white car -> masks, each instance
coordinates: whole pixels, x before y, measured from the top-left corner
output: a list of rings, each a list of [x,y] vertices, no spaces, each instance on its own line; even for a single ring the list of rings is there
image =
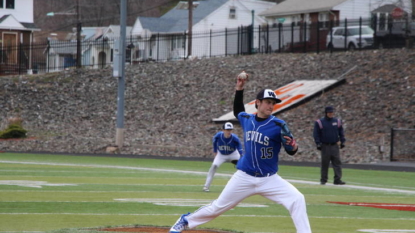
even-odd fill
[[[328,34],[326,40],[326,47],[329,49],[346,49],[353,50],[357,48],[368,48],[373,46],[374,40],[374,30],[368,26],[348,26],[346,31],[346,27],[333,27],[331,31]]]

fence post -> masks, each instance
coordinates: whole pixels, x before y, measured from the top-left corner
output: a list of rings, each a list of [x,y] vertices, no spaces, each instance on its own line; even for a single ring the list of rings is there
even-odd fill
[[[393,148],[394,134],[394,130],[392,126],[391,131],[391,136],[390,151],[390,160],[392,163],[393,159]]]
[[[291,51],[293,54],[294,50],[294,22],[292,22],[291,25]]]
[[[225,28],[225,56],[227,56],[227,35],[228,37],[227,32],[227,28]]]
[[[317,30],[317,46],[316,50],[317,54],[319,54],[320,48],[320,23],[321,22],[317,21],[317,28],[316,26]]]
[[[258,53],[262,53],[261,50],[262,52],[261,47],[261,27],[262,26],[258,25]]]
[[[280,54],[281,52],[281,41],[282,35],[281,37],[282,27],[282,23],[279,23],[278,26],[278,40],[279,38],[278,43],[278,50]]]
[[[209,36],[209,57],[211,57],[212,49],[212,29],[210,29]]]
[[[362,19],[360,16],[359,21],[359,43],[360,41],[359,46],[359,51],[361,51],[362,47],[362,42],[361,44],[362,38]]]
[[[248,54],[253,54],[254,52],[253,53],[254,45],[254,38],[253,40],[254,34],[254,29],[252,24],[251,26],[247,26],[247,30],[248,38],[247,37],[248,42],[247,44],[248,50]]]
[[[184,52],[183,57],[184,55],[183,60],[186,60],[187,58],[186,53],[187,55],[186,50],[186,46],[187,48],[186,43],[186,39],[187,35],[185,30],[184,33]]]
[[[307,49],[307,39],[306,41],[307,37],[306,38],[307,34],[306,36],[307,30],[307,22],[304,22],[303,24],[304,30],[304,34],[303,41],[304,39],[303,44],[304,42],[303,47],[303,52],[305,53],[307,52],[306,47]]]
[[[105,41],[106,40],[102,39],[102,51],[105,51]],[[104,64],[104,59],[102,59],[101,65],[101,69],[103,69],[106,62],[106,60]],[[93,66],[95,65],[93,64],[92,63],[92,68],[95,68]],[[99,59],[99,53],[98,55],[98,61]]]
[[[240,27],[238,27],[237,34],[237,55],[239,55],[240,43],[239,39],[240,41]]]
[[[19,43],[18,48],[18,72],[19,76],[21,74],[22,58],[22,43]]]
[[[159,51],[160,37],[160,33],[157,33],[157,57],[156,61],[159,61]]]
[[[333,25],[333,20],[330,20],[330,31],[329,29],[330,37],[330,42],[331,46],[329,46],[330,52],[331,54],[333,51],[333,47],[332,45],[333,41],[332,43],[333,39],[333,35],[332,31]]]
[[[50,45],[50,40],[48,40],[47,43],[47,51],[46,66],[46,73],[49,73],[49,61],[50,57],[49,59]]]
[[[344,50],[347,51],[347,18],[345,18],[345,25],[344,29],[345,27],[344,38]]]
[[[267,54],[270,53],[269,48],[269,24],[267,24],[267,30],[266,31],[267,37],[266,52]]]
[[[378,42],[376,38],[377,38],[377,15],[375,15],[372,20],[372,27],[374,31],[374,40],[373,44],[376,49],[378,46]]]

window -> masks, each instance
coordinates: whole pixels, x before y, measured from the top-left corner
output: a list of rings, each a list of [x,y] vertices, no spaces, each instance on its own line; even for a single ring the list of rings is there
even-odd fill
[[[14,9],[15,7],[15,0],[6,0],[6,8],[9,9]]]
[[[231,8],[230,6],[229,14],[229,18],[232,19],[236,19],[236,7],[232,6]]]
[[[179,35],[181,36],[173,36],[172,40],[171,41],[171,48],[172,50],[180,48],[185,48],[183,36]]]
[[[334,35],[339,36],[344,36],[344,29],[339,29],[335,31]]]
[[[0,8],[3,8],[3,0],[0,0]]]
[[[295,15],[290,18],[292,18],[292,22],[293,22],[295,26],[300,26],[301,24],[301,16],[299,15]]]
[[[319,23],[320,28],[328,28],[329,26],[329,13],[327,12],[320,12],[318,16]]]

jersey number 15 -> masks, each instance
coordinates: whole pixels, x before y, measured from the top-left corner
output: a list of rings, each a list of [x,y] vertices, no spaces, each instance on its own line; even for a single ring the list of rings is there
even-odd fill
[[[273,158],[273,148],[271,147],[266,147],[268,148],[263,147],[262,149],[261,147],[261,159],[269,159]]]

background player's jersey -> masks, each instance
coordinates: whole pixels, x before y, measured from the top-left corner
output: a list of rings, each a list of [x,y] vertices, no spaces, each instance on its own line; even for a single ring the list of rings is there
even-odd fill
[[[268,173],[275,174],[278,170],[278,156],[283,142],[282,137],[284,135],[292,137],[292,135],[289,130],[284,121],[273,116],[271,116],[267,119],[263,121],[257,121],[254,114],[249,114],[245,112],[238,113],[238,118],[245,134],[244,135],[245,155],[238,161],[237,168],[248,173],[259,173],[263,175]]]
[[[242,147],[241,143],[239,139],[235,134],[231,133],[231,137],[227,138],[225,138],[224,134],[221,130],[220,132],[216,133],[214,137],[213,138],[213,151],[215,152],[219,151],[222,155],[228,155],[235,151],[237,149],[241,156],[243,154]]]

